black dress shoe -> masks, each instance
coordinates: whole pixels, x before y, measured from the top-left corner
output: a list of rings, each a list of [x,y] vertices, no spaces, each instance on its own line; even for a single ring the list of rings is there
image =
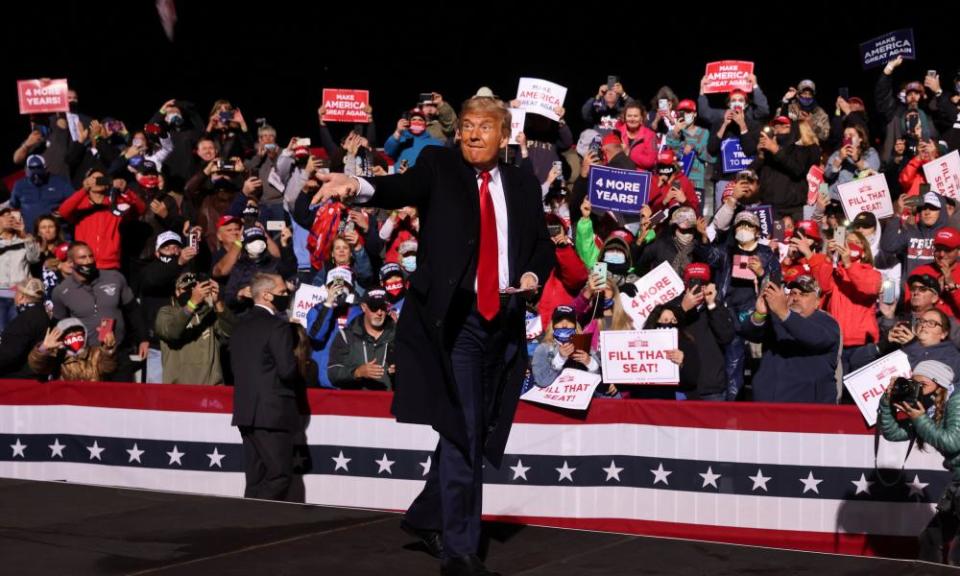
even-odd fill
[[[441,532],[432,530],[422,529],[414,526],[405,519],[401,519],[400,527],[406,533],[413,537],[417,538],[424,546],[427,550],[429,554],[439,559],[443,554],[443,546],[441,536]]]
[[[443,561],[441,568],[441,576],[500,576],[500,573],[488,570],[482,561],[475,555],[467,555],[449,558]]]

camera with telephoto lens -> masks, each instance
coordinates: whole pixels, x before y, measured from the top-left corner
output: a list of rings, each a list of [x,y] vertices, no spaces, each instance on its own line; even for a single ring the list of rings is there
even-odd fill
[[[925,409],[932,405],[933,399],[928,395],[924,395],[922,392],[923,385],[918,381],[911,378],[899,377],[891,384],[890,399],[891,406],[904,403],[910,406],[920,403]]]

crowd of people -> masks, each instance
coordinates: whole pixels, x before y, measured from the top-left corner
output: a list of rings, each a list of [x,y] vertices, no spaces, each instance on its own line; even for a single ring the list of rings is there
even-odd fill
[[[960,145],[959,76],[942,85],[940,77],[902,78],[895,59],[878,74],[874,96],[824,99],[813,80],[801,79],[772,104],[754,76],[752,91],[678,96],[666,85],[648,102],[627,95],[621,83],[602,84],[570,123],[584,126],[576,136],[559,106],[559,122],[530,113],[516,144],[502,150],[502,160],[529,172],[540,182],[548,233],[555,248],[556,266],[526,305],[530,361],[525,387],[548,386],[565,367],[602,374],[598,343],[602,331],[675,327],[679,345],[668,357],[681,367],[678,387],[602,384],[598,397],[837,403],[845,400],[841,377],[898,348],[912,361],[940,360],[960,375],[960,265],[960,224],[955,199],[932,191],[920,167]],[[418,269],[420,218],[417,205],[389,211],[320,200],[321,175],[330,171],[366,177],[415,169],[424,148],[455,146],[459,137],[457,111],[437,92],[402,114],[388,138],[378,142],[372,107],[362,125],[331,124],[321,119],[283,142],[265,121],[250,127],[240,109],[227,100],[217,100],[206,114],[187,100],[168,100],[142,124],[84,115],[77,93],[70,91],[70,113],[30,117],[30,131],[12,159],[25,169],[0,209],[0,372],[7,377],[215,384],[232,383],[230,335],[254,305],[250,287],[260,274],[278,275],[293,295],[303,283],[321,287],[322,297],[289,326],[306,387],[392,390],[396,379],[392,342],[411,277],[431,271]],[[649,199],[638,215],[592,208],[587,178],[594,164],[653,173]],[[666,261],[687,284],[682,296],[655,309],[641,325],[623,309],[639,278]],[[873,174],[885,175],[897,214],[881,220],[868,211],[846,220],[837,186]],[[728,139],[735,139],[752,164],[727,173],[719,159]],[[776,234],[765,233],[754,206],[772,205]],[[807,181],[812,168],[824,171],[819,189]]]

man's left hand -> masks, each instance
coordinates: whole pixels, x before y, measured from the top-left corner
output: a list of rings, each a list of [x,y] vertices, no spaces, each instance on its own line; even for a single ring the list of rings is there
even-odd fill
[[[139,344],[138,353],[142,361],[145,361],[148,355],[149,347],[149,341],[144,341]]]

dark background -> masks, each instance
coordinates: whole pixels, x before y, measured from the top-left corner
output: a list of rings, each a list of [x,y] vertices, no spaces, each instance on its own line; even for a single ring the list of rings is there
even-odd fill
[[[610,74],[619,74],[628,93],[648,103],[661,84],[671,85],[680,97],[696,97],[705,62],[722,59],[754,60],[759,82],[774,106],[788,86],[808,77],[817,82],[819,102],[831,114],[838,87],[845,86],[872,105],[872,88],[879,70],[861,71],[858,43],[898,28],[914,28],[919,60],[905,63],[897,79],[921,79],[927,69],[937,69],[947,90],[960,63],[960,2],[807,2],[750,4],[745,2],[646,4],[622,8],[618,3],[426,3],[385,7],[370,3],[177,1],[178,22],[172,44],[164,35],[153,0],[99,2],[74,0],[63,2],[27,2],[5,5],[0,113],[0,175],[12,171],[11,152],[27,136],[27,120],[18,113],[15,80],[64,76],[79,93],[81,111],[96,117],[110,115],[123,119],[131,129],[143,123],[168,98],[191,100],[205,117],[216,98],[227,98],[242,110],[249,125],[262,116],[278,128],[280,143],[292,136],[315,136],[317,108],[322,87],[370,89],[381,146],[402,111],[411,107],[421,91],[437,91],[455,105],[487,84],[500,96],[513,97],[520,75],[546,78],[569,87],[566,106],[573,129],[580,128],[579,107]]]

